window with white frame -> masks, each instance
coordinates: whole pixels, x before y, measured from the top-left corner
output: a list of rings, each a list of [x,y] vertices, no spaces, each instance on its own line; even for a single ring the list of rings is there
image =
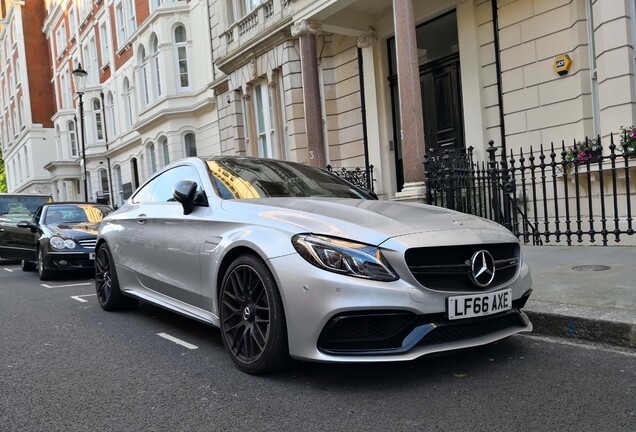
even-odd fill
[[[153,81],[153,92],[156,99],[160,98],[162,94],[161,79],[161,70],[159,62],[159,58],[158,41],[156,34],[153,34],[151,37],[150,46],[152,59],[151,61]]]
[[[78,143],[77,138],[76,127],[75,122],[71,120],[72,121],[68,121],[67,125],[69,133],[69,141],[70,155],[73,159],[78,157]]]
[[[260,4],[264,2],[263,0],[225,0],[226,6],[228,25],[231,25],[240,20],[245,16],[255,10]]]
[[[100,35],[101,61],[102,67],[110,63],[110,47],[109,42],[110,38],[109,38],[107,26],[106,22],[101,23],[99,28],[100,30]]]
[[[148,74],[148,66],[145,49],[141,44],[138,53],[139,75],[139,85],[141,93],[141,101],[143,106],[147,106],[150,101],[149,95]]]
[[[112,91],[108,91],[106,102],[107,120],[107,127],[109,135],[114,138],[117,134],[117,126],[116,121],[114,97]]]
[[[194,134],[192,133],[188,133],[184,135],[185,156],[188,157],[193,157],[197,156],[196,139]]]
[[[70,39],[73,39],[75,36],[77,28],[76,16],[75,9],[75,8],[72,3],[71,6],[68,11],[68,15],[69,29]]]
[[[96,141],[103,141],[104,137],[103,122],[101,106],[101,101],[97,98],[92,99],[93,119],[94,123],[95,137]]]
[[[164,138],[160,140],[161,144],[161,148],[163,160],[163,166],[165,166],[169,164],[170,163],[169,148],[167,140],[167,138]]]
[[[56,51],[57,57],[61,56],[67,48],[67,39],[66,28],[64,22],[62,23],[56,32]]]
[[[118,46],[120,49],[124,47],[126,42],[135,31],[137,26],[136,23],[136,17],[135,4],[134,0],[122,0],[115,4],[116,29],[117,27]]]
[[[24,97],[23,96],[20,100],[20,108],[22,115],[21,113],[22,128],[25,128],[28,120],[27,118],[27,114],[25,110],[24,99]]]
[[[30,166],[28,149],[25,146],[24,149],[24,155],[26,172],[26,176],[27,180],[31,175],[30,170]]]
[[[115,190],[114,205],[119,206],[123,204],[124,200],[123,181],[121,167],[116,165],[113,169],[115,181]]]
[[[18,130],[18,134],[22,129],[22,113],[20,110],[20,102],[18,101],[16,101],[16,106],[15,110],[16,116],[16,125]]]
[[[16,58],[15,63],[15,67],[16,87],[20,85],[21,85],[21,77],[22,77],[20,69],[20,62],[18,58]]]
[[[148,147],[148,156],[150,173],[153,174],[157,171],[157,162],[154,143],[150,143]]]
[[[99,170],[100,188],[102,195],[102,197],[106,197],[110,199],[110,190],[107,173],[106,169],[101,169],[103,170]]]
[[[124,92],[124,100],[125,110],[127,125],[130,127],[133,123],[133,91],[128,80],[127,76],[124,80],[124,86],[123,84]]]
[[[151,12],[155,10],[161,6],[165,4],[173,3],[177,0],[150,0],[150,4],[151,8],[150,7]]]
[[[18,136],[18,133],[20,128],[18,125],[18,111],[16,107],[13,107],[13,121],[11,122],[13,125],[13,136]]]
[[[176,59],[177,73],[178,74],[177,79],[178,88],[182,91],[190,89],[190,81],[188,63],[187,34],[184,25],[178,25],[174,31],[174,43]]]
[[[60,76],[60,90],[62,98],[61,99],[62,109],[67,109],[72,107],[71,99],[71,92],[70,79],[68,70],[64,70]]]
[[[276,86],[268,86],[264,81],[254,86],[253,99],[253,106],[255,123],[257,135],[257,140],[258,156],[269,158],[277,157],[278,144],[277,139],[276,121],[274,109],[275,103],[274,99],[275,94],[273,90]]]
[[[126,7],[127,20],[128,22],[127,27],[130,35],[135,31],[137,26],[136,22],[135,5],[135,0],[124,0]]]
[[[87,18],[92,9],[92,0],[78,0],[80,19],[82,21]]]
[[[93,57],[93,51],[91,42],[94,43],[94,38],[91,38],[90,42],[83,47],[83,59],[84,61],[82,65],[87,73],[86,82],[87,85],[94,85],[98,84],[98,76],[96,65],[96,58]]]
[[[18,151],[17,158],[18,175],[18,179],[20,183],[23,181],[23,171],[21,154]]]

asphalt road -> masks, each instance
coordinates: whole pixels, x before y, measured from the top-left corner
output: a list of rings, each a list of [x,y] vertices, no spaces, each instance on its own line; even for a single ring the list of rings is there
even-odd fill
[[[142,303],[134,311],[106,313],[97,305],[92,282],[80,276],[41,283],[35,273],[23,273],[17,264],[0,260],[0,431],[451,431],[636,431],[636,352],[606,346],[583,344],[569,340],[519,336],[481,348],[405,363],[361,365],[294,364],[291,370],[258,378],[239,372],[225,353],[218,330]]]

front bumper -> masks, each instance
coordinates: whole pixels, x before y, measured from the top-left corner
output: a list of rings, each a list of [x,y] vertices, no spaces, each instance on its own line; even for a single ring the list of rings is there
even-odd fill
[[[532,330],[532,325],[521,309],[531,293],[531,278],[526,264],[521,265],[518,274],[510,281],[491,290],[512,289],[512,310],[483,317],[449,321],[446,317],[446,300],[449,296],[461,294],[456,291],[448,292],[430,290],[402,279],[392,282],[373,281],[335,274],[314,267],[296,254],[270,260],[271,268],[281,291],[287,323],[290,355],[298,359],[329,362],[369,362],[411,360],[430,353],[448,351],[486,344],[522,332]]]
[[[64,270],[87,269],[94,269],[94,251],[81,251],[79,252],[49,252],[45,255],[44,262],[44,268],[51,270]]]

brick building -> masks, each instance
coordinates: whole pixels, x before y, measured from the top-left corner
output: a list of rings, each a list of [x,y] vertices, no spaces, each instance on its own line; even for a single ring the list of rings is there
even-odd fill
[[[43,2],[2,0],[0,6],[0,146],[6,166],[8,189],[12,191],[50,192],[50,182],[49,173],[42,167],[56,156],[52,144],[54,139],[52,118],[55,112],[53,101],[54,94],[50,79],[50,60],[48,45],[40,32],[31,29],[40,29],[46,17],[46,9]]]

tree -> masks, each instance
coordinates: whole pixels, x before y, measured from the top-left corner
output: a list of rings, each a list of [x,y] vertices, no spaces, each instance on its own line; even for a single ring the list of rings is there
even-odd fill
[[[2,153],[0,150],[0,193],[3,192],[7,192],[6,175],[5,167],[4,162],[2,155]]]

